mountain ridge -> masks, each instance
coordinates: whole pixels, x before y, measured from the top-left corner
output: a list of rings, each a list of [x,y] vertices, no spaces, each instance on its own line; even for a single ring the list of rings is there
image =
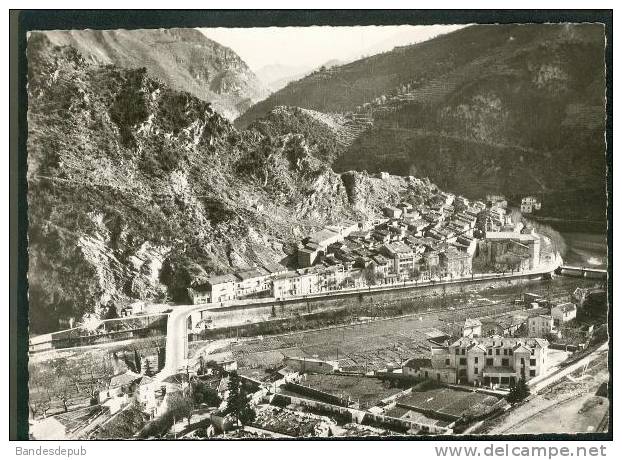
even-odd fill
[[[416,171],[454,192],[480,197],[488,193],[506,193],[512,199],[520,201],[520,195],[539,194],[546,203],[546,212],[553,216],[604,218],[605,200],[604,184],[605,158],[604,132],[605,122],[604,28],[597,24],[473,25],[417,44],[397,47],[390,51],[321,72],[316,72],[257,103],[235,121],[241,128],[275,105],[290,105],[349,119],[357,136],[350,136],[350,144],[335,161],[335,170],[400,171]]]
[[[175,89],[189,92],[199,98],[212,103],[215,109],[228,118],[233,119],[251,105],[267,95],[268,91],[242,59],[232,50],[206,37],[196,29],[171,28],[173,29],[99,30],[88,29],[82,30],[33,32],[46,35],[52,44],[59,46],[70,46],[78,50],[88,62],[107,65],[111,64],[125,68],[146,67],[151,76],[159,79]]]

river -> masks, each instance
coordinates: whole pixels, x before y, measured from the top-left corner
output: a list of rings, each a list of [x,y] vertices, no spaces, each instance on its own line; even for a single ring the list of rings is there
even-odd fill
[[[565,241],[567,248],[565,255],[563,256],[565,264],[570,265],[583,266],[597,268],[607,268],[607,254],[608,250],[607,243],[607,235],[603,233],[602,234],[577,232],[562,232],[561,234]]]

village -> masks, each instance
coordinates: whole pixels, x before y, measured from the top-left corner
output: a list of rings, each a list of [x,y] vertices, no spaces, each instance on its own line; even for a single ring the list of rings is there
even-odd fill
[[[488,273],[518,273],[532,271],[555,262],[557,256],[546,236],[538,234],[509,213],[507,200],[501,195],[488,195],[486,201],[471,201],[464,197],[440,191],[426,203],[416,207],[404,201],[383,209],[384,217],[370,222],[346,222],[326,227],[305,237],[297,247],[295,270],[276,263],[266,264],[238,272],[215,276],[188,287],[188,296],[193,304],[212,304],[256,298],[287,299],[356,288],[469,278]],[[419,180],[411,176],[410,181]]]
[[[562,263],[549,236],[537,233],[500,195],[488,195],[484,203],[441,191],[419,206],[404,202],[383,208],[383,216],[371,222],[345,222],[323,228],[301,240],[293,259],[296,269],[275,263],[215,276],[187,289],[193,304],[183,307],[138,304],[122,310],[120,318],[102,321],[85,336],[74,329],[31,340],[31,351],[46,353],[80,344],[98,343],[99,337],[116,340],[160,334],[168,311],[184,311],[179,331],[168,325],[166,344],[157,340],[143,351],[102,352],[106,369],[80,383],[91,391],[87,402],[75,403],[65,394],[53,410],[49,390],[44,390],[42,406],[31,405],[34,438],[176,437],[193,438],[376,436],[467,433],[504,414],[533,393],[547,391],[602,344],[603,289],[592,280],[577,281],[574,290],[527,292],[521,280],[549,275]],[[331,304],[327,300],[352,292],[369,292],[371,304],[358,304],[359,315],[341,316],[352,307]],[[435,286],[457,284],[461,287],[439,303]],[[540,203],[532,196],[521,200],[521,210],[527,215]],[[296,311],[296,299],[307,299],[306,313]],[[418,296],[397,292],[399,288],[421,290]],[[488,287],[499,293],[483,297],[480,290]],[[185,350],[180,361],[168,347]],[[510,275],[505,288],[493,283]],[[477,289],[465,289],[479,280],[485,283]],[[319,302],[312,310],[307,301],[313,297]],[[372,292],[390,293],[374,300]],[[283,301],[294,302],[288,311]],[[602,400],[597,411],[602,420]],[[127,416],[136,422],[127,427]]]
[[[606,336],[598,325],[607,312],[603,290],[584,282],[568,296],[563,292],[528,292],[504,307],[497,302],[420,314],[271,337],[213,340],[191,349],[187,365],[171,375],[162,372],[162,356],[124,355],[113,363],[112,377],[98,380],[89,404],[41,418],[39,413],[33,419],[34,436],[50,435],[73,439],[105,437],[124,426],[126,417],[140,415],[141,422],[130,436],[184,438],[385,436],[469,433],[518,405],[529,403],[531,395],[545,394],[576,381],[595,390],[585,414],[601,422],[607,413],[607,398],[596,394],[602,379],[601,368],[606,356],[602,349]],[[248,418],[230,410],[231,401],[241,399]],[[483,301],[473,292],[475,302]]]

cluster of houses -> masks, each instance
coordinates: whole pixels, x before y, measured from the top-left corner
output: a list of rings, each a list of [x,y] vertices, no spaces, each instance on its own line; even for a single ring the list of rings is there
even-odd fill
[[[514,315],[503,315],[493,318],[467,319],[462,329],[462,336],[467,337],[483,337],[496,335],[511,336],[518,334],[530,337],[545,337],[559,334],[566,324],[576,318],[577,312],[577,305],[571,302],[553,302],[537,294],[525,293],[523,297],[525,304],[529,309],[523,313]]]
[[[530,214],[537,210],[541,210],[541,204],[540,200],[533,196],[528,196],[521,199],[521,212],[526,214]]]
[[[565,324],[577,317],[577,305],[571,302],[566,302],[554,303],[547,300],[534,294],[525,294],[526,297],[531,296],[531,306],[542,311],[529,316],[527,320],[527,334],[532,337],[537,336],[546,336],[552,334],[560,334]]]
[[[383,208],[383,217],[371,222],[344,222],[340,225],[327,226],[303,239],[297,248],[296,259],[297,269],[291,270],[279,264],[267,264],[235,273],[211,277],[201,284],[192,286],[187,290],[193,304],[214,303],[257,297],[269,297],[280,299],[308,295],[342,289],[438,278],[458,278],[472,275],[475,259],[489,271],[503,272],[533,270],[540,262],[540,238],[531,231],[514,224],[506,211],[507,202],[496,196],[490,196],[487,204],[440,191],[425,203],[416,207],[406,202]]]
[[[495,317],[477,319],[467,318],[460,329],[460,337],[453,341],[450,334],[439,334],[433,338],[429,354],[415,357],[405,362],[401,369],[404,375],[435,380],[451,384],[469,384],[478,386],[505,387],[510,386],[522,377],[526,381],[546,373],[549,342],[545,337],[559,334],[564,325],[576,317],[577,309],[576,305],[570,302],[552,302],[537,294],[525,293],[522,300],[528,309],[524,315],[503,315]]]
[[[537,197],[529,195],[521,198],[520,211],[524,214],[530,214],[541,209],[541,201]],[[486,196],[487,202],[492,203],[493,207],[506,208],[508,203],[504,195],[491,194]]]

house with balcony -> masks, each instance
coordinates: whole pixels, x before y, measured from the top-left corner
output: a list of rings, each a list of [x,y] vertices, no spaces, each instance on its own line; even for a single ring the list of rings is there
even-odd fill
[[[265,270],[258,268],[252,268],[240,271],[235,274],[238,279],[236,286],[236,297],[242,298],[271,290],[268,282],[269,274]]]
[[[519,379],[523,378],[527,381],[547,371],[547,365],[548,341],[541,338],[511,338],[495,336],[478,338],[464,337],[457,340],[447,347],[432,347],[429,365],[422,363],[417,370],[410,370],[408,375],[450,383],[470,384],[479,386],[502,387],[508,387],[516,383]]]

